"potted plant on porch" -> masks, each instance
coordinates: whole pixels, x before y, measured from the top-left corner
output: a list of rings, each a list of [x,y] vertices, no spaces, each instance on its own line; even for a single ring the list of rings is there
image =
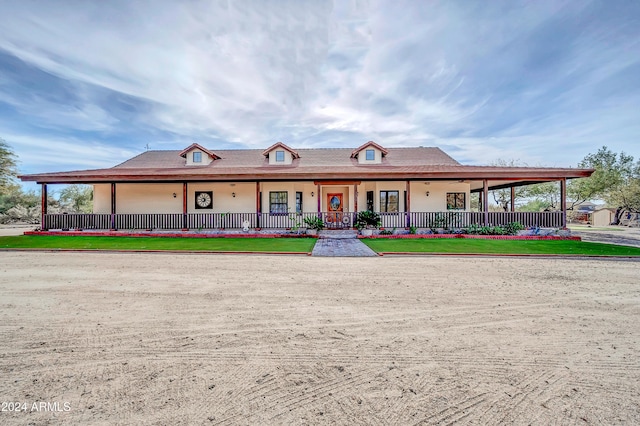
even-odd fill
[[[381,225],[381,221],[380,216],[378,213],[368,210],[370,211],[364,211],[358,212],[356,219],[355,227],[359,230],[363,236],[372,236],[373,230],[379,228]]]
[[[317,235],[318,231],[324,229],[324,223],[321,217],[315,216],[304,217],[304,222],[307,226],[307,234],[313,236]]]

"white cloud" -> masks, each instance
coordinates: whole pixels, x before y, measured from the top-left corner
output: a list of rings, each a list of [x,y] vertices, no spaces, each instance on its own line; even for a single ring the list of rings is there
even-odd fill
[[[40,2],[14,2],[0,7],[0,49],[30,65],[67,81],[75,102],[58,104],[36,92],[23,97],[10,90],[11,80],[0,75],[0,102],[32,120],[34,126],[53,130],[92,131],[92,136],[105,150],[94,151],[102,166],[119,156],[117,148],[95,135],[137,128],[135,134],[170,132],[178,140],[215,140],[245,147],[264,147],[278,139],[297,146],[355,146],[371,138],[387,146],[444,144],[468,161],[484,164],[497,158],[534,158],[534,162],[573,164],[596,147],[607,143],[638,155],[631,134],[638,131],[639,113],[629,105],[640,102],[637,89],[621,90],[625,97],[599,101],[597,94],[608,89],[603,83],[639,61],[631,52],[640,43],[637,33],[626,31],[624,12],[610,21],[589,20],[598,3],[545,1],[521,4],[465,4],[454,2],[411,2],[400,5],[389,2],[347,1],[238,2]],[[39,137],[19,133],[11,126],[12,136],[0,127],[6,140],[13,136],[31,162],[42,154],[25,151],[39,147]],[[118,112],[103,92],[121,94],[144,107]],[[81,136],[65,137],[56,135],[54,144],[83,157],[85,151],[73,151],[73,145],[85,143]],[[67,167],[66,160],[54,154],[48,161]],[[584,151],[557,150],[558,144]],[[148,140],[127,143],[144,145]]]

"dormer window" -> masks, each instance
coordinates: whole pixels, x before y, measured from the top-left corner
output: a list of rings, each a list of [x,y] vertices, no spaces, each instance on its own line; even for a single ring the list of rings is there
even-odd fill
[[[209,165],[212,161],[220,159],[221,157],[209,150],[203,147],[196,143],[194,143],[180,152],[180,156],[186,159],[185,166],[198,166]]]
[[[358,163],[364,165],[382,164],[383,158],[388,154],[387,150],[373,141],[370,141],[357,148],[352,152],[351,157],[357,159]]]
[[[266,156],[269,165],[287,166],[292,165],[294,160],[300,157],[297,151],[294,150],[281,142],[277,142],[277,143],[263,151],[262,155]]]

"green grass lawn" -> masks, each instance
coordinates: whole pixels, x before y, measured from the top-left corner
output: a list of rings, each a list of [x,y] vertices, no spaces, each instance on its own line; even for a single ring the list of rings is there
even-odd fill
[[[640,248],[598,243],[592,243],[579,241],[561,240],[542,241],[538,240],[499,240],[465,239],[362,239],[364,243],[376,252],[452,253],[479,254],[550,254],[596,256],[640,256]]]
[[[0,249],[5,248],[65,249],[126,250],[174,250],[179,251],[232,252],[293,252],[306,253],[311,252],[316,241],[314,238],[174,238],[138,237],[44,236],[12,236],[0,237]]]

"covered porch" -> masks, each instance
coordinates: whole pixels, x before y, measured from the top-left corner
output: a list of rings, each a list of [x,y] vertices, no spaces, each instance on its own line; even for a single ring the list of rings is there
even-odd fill
[[[255,213],[203,213],[182,215],[178,214],[44,214],[42,220],[42,230],[71,230],[75,229],[90,230],[188,230],[236,229],[241,231],[245,226],[251,229],[287,229],[304,228],[304,217],[321,217],[327,229],[339,229],[352,228],[357,213],[311,212],[285,214]],[[411,227],[422,228],[444,227],[453,228],[462,228],[472,225],[506,225],[512,222],[518,222],[527,227],[564,228],[562,212],[487,212],[486,216],[483,212],[397,212],[393,213],[381,212],[382,227],[402,229]]]
[[[561,195],[561,210],[548,212],[515,212],[515,187],[534,183],[547,182],[551,180],[511,179],[498,180],[480,179],[451,179],[374,181],[348,180],[218,182],[75,182],[94,185],[98,189],[99,201],[94,201],[94,214],[52,213],[46,212],[48,184],[42,183],[42,230],[227,230],[298,229],[306,227],[304,220],[309,217],[320,217],[327,229],[345,229],[354,228],[358,211],[373,210],[380,215],[382,227],[387,229],[434,228],[461,229],[472,225],[497,226],[518,222],[526,227],[566,228],[566,178],[554,179],[558,182]],[[510,211],[489,211],[489,190],[511,188]],[[199,210],[197,197],[204,192],[216,198],[217,206],[213,211]],[[470,196],[473,192],[479,194],[478,210],[472,212]],[[451,205],[449,199],[452,194],[460,198]]]

